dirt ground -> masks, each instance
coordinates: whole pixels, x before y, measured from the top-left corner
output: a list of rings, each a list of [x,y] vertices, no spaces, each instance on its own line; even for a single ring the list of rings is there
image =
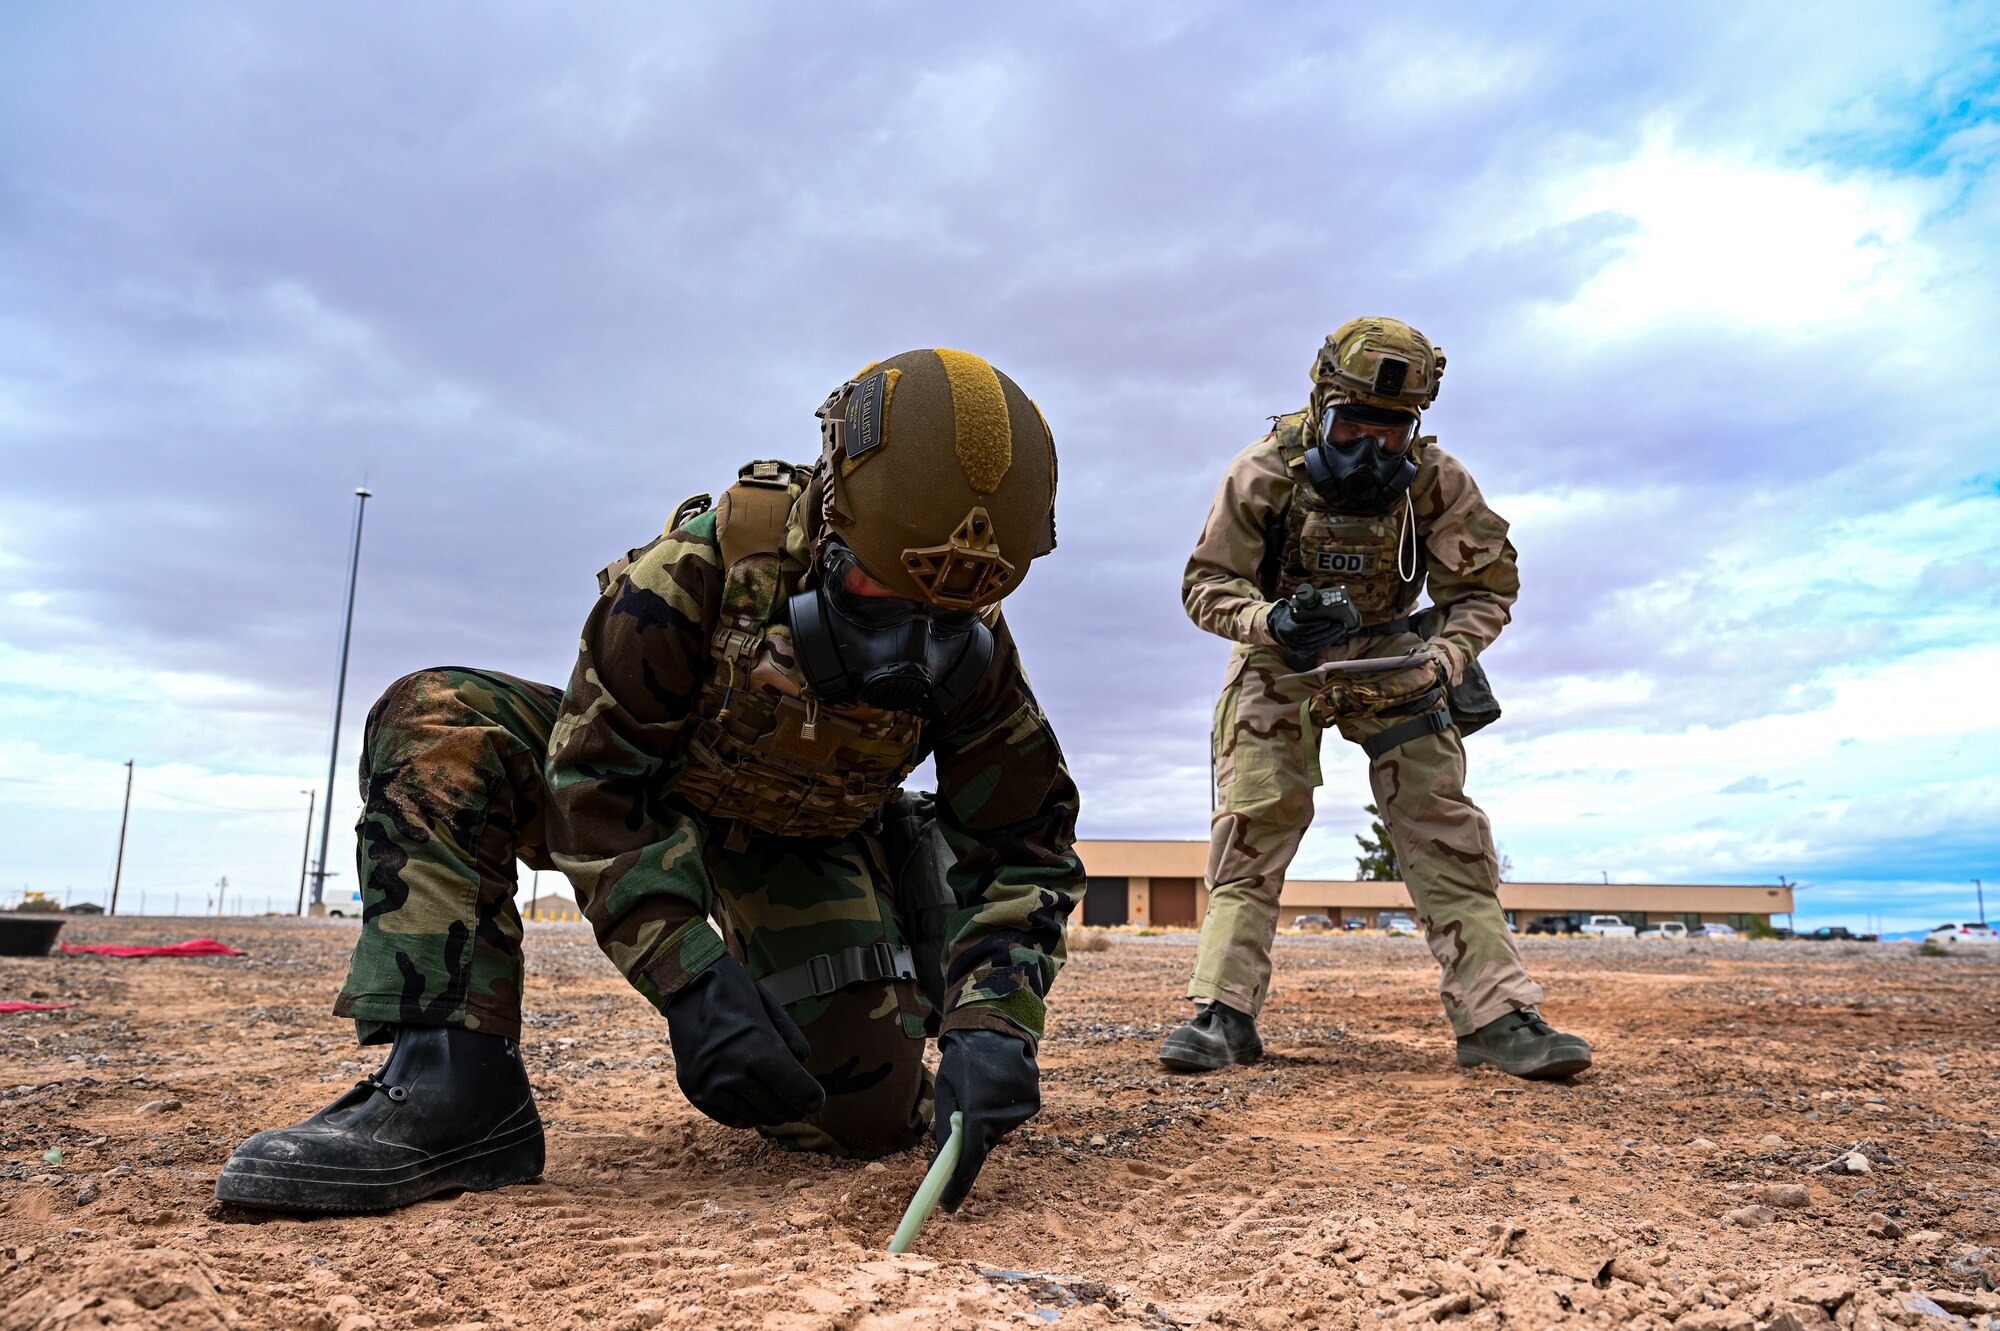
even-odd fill
[[[528,1060],[549,1132],[549,1167],[540,1182],[372,1217],[298,1220],[237,1211],[212,1199],[215,1172],[242,1136],[304,1117],[374,1065],[327,1010],[352,936],[352,922],[76,920],[69,941],[163,942],[212,933],[251,952],[238,959],[0,959],[0,998],[76,1002],[61,1013],[0,1016],[0,1327],[527,1328],[1310,1327],[1611,1325],[1684,1329],[2000,1325],[2000,956],[1919,957],[1912,946],[1523,940],[1530,966],[1550,989],[1549,1015],[1597,1044],[1599,1066],[1571,1084],[1530,1084],[1454,1067],[1428,956],[1414,939],[1283,938],[1263,1064],[1199,1078],[1168,1074],[1153,1060],[1157,1041],[1181,1017],[1192,936],[1129,937],[1074,957],[1052,998],[1043,1113],[996,1152],[964,1211],[934,1220],[909,1258],[883,1249],[926,1164],[916,1151],[869,1164],[791,1155],[697,1116],[676,1090],[664,1025],[618,978],[580,925],[531,925]]]

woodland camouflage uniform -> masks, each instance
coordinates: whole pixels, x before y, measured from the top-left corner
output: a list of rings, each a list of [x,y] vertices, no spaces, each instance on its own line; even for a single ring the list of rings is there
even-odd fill
[[[1083,890],[1073,847],[1077,794],[997,607],[986,612],[996,642],[993,664],[972,694],[938,724],[862,706],[810,707],[780,608],[807,571],[818,497],[814,470],[759,463],[781,482],[783,548],[741,577],[728,577],[727,507],[691,518],[605,572],[567,691],[484,670],[427,669],[394,683],[370,714],[362,764],[364,929],[335,1012],[355,1019],[365,1042],[387,1039],[393,1026],[458,1026],[512,1038],[521,1030],[523,968],[514,861],[567,873],[602,948],[633,986],[658,1008],[727,950],[760,979],[844,949],[905,942],[871,819],[925,755],[936,757],[940,825],[953,853],[945,1011],[935,1014],[914,980],[873,980],[786,1005],[813,1047],[805,1066],[828,1092],[824,1110],[767,1132],[794,1147],[871,1156],[913,1145],[927,1128],[930,1077],[921,1062],[926,1030],[989,1027],[1041,1037],[1045,997],[1064,958],[1064,921]],[[719,643],[748,623],[745,658],[718,664]]]
[[[1322,727],[1335,724],[1346,739],[1362,745],[1399,723],[1396,717],[1328,715],[1325,700],[1306,710],[1325,679],[1293,668],[1268,627],[1273,602],[1303,583],[1345,586],[1365,625],[1384,627],[1329,646],[1312,663],[1403,655],[1435,639],[1461,667],[1499,636],[1519,591],[1519,575],[1507,523],[1488,507],[1465,467],[1428,437],[1416,442],[1418,471],[1405,502],[1384,514],[1337,513],[1322,502],[1301,469],[1313,409],[1275,419],[1273,430],[1237,456],[1225,475],[1182,581],[1185,609],[1199,627],[1235,641],[1212,730],[1217,797],[1207,874],[1210,898],[1188,996],[1256,1015],[1269,993],[1278,902],[1287,869],[1312,819]],[[1426,732],[1370,759],[1370,783],[1430,947],[1442,968],[1441,998],[1455,1032],[1462,1037],[1508,1012],[1540,1003],[1543,991],[1526,975],[1499,908],[1497,855],[1488,819],[1464,792],[1466,756],[1456,728]],[[1436,610],[1407,621],[1427,584]]]

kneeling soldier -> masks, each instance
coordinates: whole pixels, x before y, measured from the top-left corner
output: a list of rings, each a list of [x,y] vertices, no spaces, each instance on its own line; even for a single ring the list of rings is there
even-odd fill
[[[1430,947],[1442,968],[1441,992],[1463,1066],[1491,1064],[1523,1077],[1564,1077],[1591,1065],[1589,1044],[1547,1026],[1537,1011],[1543,992],[1523,968],[1498,904],[1498,857],[1487,816],[1466,796],[1463,735],[1499,715],[1476,659],[1507,623],[1520,583],[1507,523],[1490,509],[1462,464],[1417,432],[1419,413],[1435,399],[1445,358],[1421,333],[1394,319],[1357,319],[1330,335],[1316,359],[1309,407],[1286,417],[1231,463],[1184,576],[1184,606],[1198,626],[1236,642],[1213,726],[1217,797],[1207,875],[1210,898],[1188,996],[1207,1005],[1163,1042],[1159,1056],[1171,1068],[1194,1071],[1254,1060],[1263,1052],[1254,1021],[1269,992],[1279,901],[1286,871],[1312,818],[1322,729],[1333,726],[1368,753],[1373,792]],[[1368,659],[1408,663],[1397,670],[1348,672],[1338,664]],[[1416,610],[1427,581],[1434,606]]]
[[[544,1167],[543,1133],[519,1051],[523,968],[514,861],[566,872],[606,954],[666,1019],[681,1090],[704,1115],[802,1149],[866,1158],[907,1148],[963,1110],[966,1147],[944,1202],[958,1205],[997,1139],[1039,1110],[1038,1038],[1083,870],[1073,851],[1077,793],[996,605],[1054,545],[1054,445],[1038,409],[1012,381],[967,352],[922,350],[868,367],[821,406],[822,455],[812,467],[753,462],[713,510],[690,500],[661,537],[605,570],[567,691],[472,668],[427,669],[394,683],[368,716],[359,835],[365,923],[335,1013],[354,1018],[363,1044],[394,1041],[383,1068],[303,1123],[250,1137],[225,1165],[216,1195],[242,1205],[287,1211],[395,1208],[450,1188],[488,1189],[533,1178]],[[937,799],[919,806],[899,785],[927,755],[936,758]],[[928,1033],[941,1039],[936,1085],[921,1059]]]

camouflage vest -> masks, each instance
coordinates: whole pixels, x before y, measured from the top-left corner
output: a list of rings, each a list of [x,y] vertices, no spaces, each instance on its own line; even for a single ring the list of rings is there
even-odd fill
[[[731,821],[728,846],[740,850],[749,832],[785,836],[844,836],[860,828],[891,798],[922,757],[920,718],[853,705],[825,709],[809,695],[781,611],[787,591],[783,569],[789,517],[805,486],[807,471],[778,461],[747,464],[716,510],[715,528],[725,569],[720,612],[710,651],[712,667],[686,729],[687,763],[672,793],[675,799],[708,818]]]
[[[1414,515],[1406,500],[1382,515],[1340,513],[1326,506],[1307,476],[1303,459],[1311,442],[1304,412],[1273,418],[1278,451],[1295,483],[1280,552],[1274,567],[1276,584],[1262,589],[1271,600],[1287,595],[1301,583],[1344,587],[1365,624],[1378,624],[1408,614],[1415,606],[1426,576],[1427,554],[1414,529]],[[1417,441],[1417,460],[1422,464],[1422,449],[1433,440],[1426,438]],[[1412,570],[1406,579],[1401,569]]]

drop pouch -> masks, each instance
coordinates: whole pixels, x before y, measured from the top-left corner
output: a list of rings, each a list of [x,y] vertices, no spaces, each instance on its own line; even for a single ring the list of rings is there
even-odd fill
[[[1482,664],[1475,658],[1466,666],[1458,683],[1447,685],[1447,700],[1454,724],[1462,736],[1468,736],[1498,720],[1503,713]],[[1412,628],[1426,639],[1434,637],[1444,620],[1444,609],[1434,606],[1413,617]]]

